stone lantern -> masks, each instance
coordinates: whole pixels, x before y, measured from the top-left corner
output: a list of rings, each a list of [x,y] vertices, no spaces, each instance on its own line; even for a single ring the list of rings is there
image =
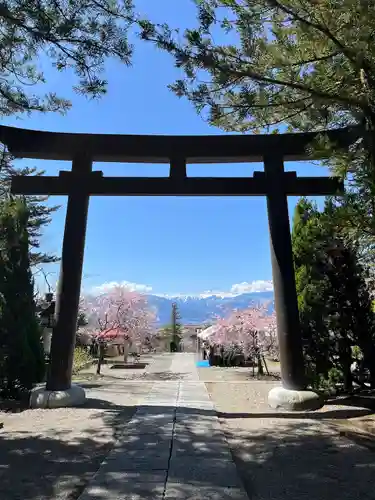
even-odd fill
[[[40,313],[40,319],[41,325],[43,329],[43,345],[44,353],[49,356],[50,355],[52,335],[54,323],[55,303],[52,293],[46,293],[45,300],[47,304]]]

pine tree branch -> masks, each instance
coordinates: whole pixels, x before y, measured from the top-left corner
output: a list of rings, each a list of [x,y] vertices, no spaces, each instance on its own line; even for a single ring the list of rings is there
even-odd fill
[[[348,49],[332,34],[328,28],[321,25],[308,20],[301,16],[291,9],[283,5],[277,0],[268,0],[268,3],[272,6],[280,10],[286,14],[291,16],[294,20],[299,22],[305,25],[318,31],[326,36],[353,65],[353,66],[359,70],[360,68],[357,63],[357,57],[355,53],[349,49]]]
[[[333,102],[339,102],[347,106],[365,109],[368,104],[363,101],[346,97],[339,94],[334,94],[310,87],[301,83],[282,80],[264,75],[251,70],[249,62],[245,61],[231,53],[227,53],[221,48],[209,48],[205,45],[201,44],[196,47],[203,52],[197,53],[181,48],[171,39],[166,39],[160,34],[155,37],[144,31],[142,38],[155,43],[159,47],[174,55],[178,61],[183,54],[185,60],[199,68],[205,69],[213,73],[219,72],[228,77],[233,78],[249,78],[259,83],[278,86],[300,91],[314,97]],[[228,58],[232,58],[235,62],[232,64],[222,62]],[[247,69],[241,70],[237,67],[247,67]]]
[[[330,54],[326,55],[320,57],[316,56],[313,58],[292,63],[286,63],[285,65],[281,65],[277,68],[280,69],[288,67],[299,67],[319,62],[328,61],[333,58],[341,54],[340,53],[339,51],[335,51]]]
[[[264,76],[249,69],[240,71],[233,66],[226,66],[228,67],[223,66],[219,71],[221,71],[225,74],[238,77],[243,76],[241,77],[249,78],[258,82],[290,88],[294,90],[298,90],[311,95],[312,96],[329,101],[340,102],[347,105],[358,107],[364,109],[366,108],[367,103],[353,98],[348,98],[339,94],[332,94],[307,86],[303,84],[290,81],[285,81],[270,77]],[[238,58],[238,63],[244,66],[248,66],[248,63]],[[213,69],[217,70],[219,68],[212,66],[207,66],[207,69]]]

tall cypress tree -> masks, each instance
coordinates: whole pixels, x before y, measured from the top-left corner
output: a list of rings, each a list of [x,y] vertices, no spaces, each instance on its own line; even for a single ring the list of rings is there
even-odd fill
[[[359,346],[363,354],[365,363],[370,373],[371,383],[375,381],[374,315],[371,306],[371,299],[366,283],[366,276],[358,258],[358,252],[352,242],[345,238],[342,229],[336,226],[338,220],[335,216],[335,206],[331,199],[326,200],[324,212],[319,212],[316,206],[303,198],[297,205],[294,216],[292,237],[296,276],[296,282],[305,356],[307,361],[312,383],[319,385],[319,381],[342,382],[348,391],[352,386],[351,364],[352,360],[351,350],[352,346]]]
[[[180,342],[182,333],[182,327],[180,321],[181,317],[176,303],[172,303],[171,323],[172,337],[172,343],[174,347],[176,350]]]
[[[44,360],[39,323],[36,314],[36,306],[34,298],[34,285],[30,265],[28,225],[29,221],[29,211],[26,202],[20,199],[8,199],[0,204],[0,354],[1,358],[0,367],[0,390],[3,396],[10,397],[17,397],[25,391],[31,389],[33,384],[42,380],[44,373]]]

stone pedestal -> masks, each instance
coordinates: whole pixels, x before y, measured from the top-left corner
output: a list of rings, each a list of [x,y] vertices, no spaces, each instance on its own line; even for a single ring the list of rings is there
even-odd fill
[[[30,397],[30,408],[41,408],[45,409],[50,408],[57,408],[79,406],[85,403],[86,397],[84,389],[78,385],[72,384],[70,388],[65,390],[55,391],[48,390],[44,387],[39,387],[32,390]]]
[[[268,403],[271,408],[276,409],[283,409],[289,411],[304,411],[309,410],[311,411],[316,410],[322,407],[324,403],[323,398],[313,391],[307,390],[293,390],[282,387],[273,387],[268,394]]]

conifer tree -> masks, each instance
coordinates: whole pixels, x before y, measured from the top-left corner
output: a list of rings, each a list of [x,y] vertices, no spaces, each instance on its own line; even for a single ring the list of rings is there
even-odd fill
[[[180,322],[181,317],[178,309],[178,305],[174,302],[175,303],[172,303],[171,326],[172,336],[172,342],[173,346],[177,349],[180,343],[182,334],[182,326]]]
[[[36,306],[34,298],[34,285],[30,265],[28,225],[29,221],[29,211],[26,203],[22,200],[15,200],[10,199],[1,201],[0,208],[0,370],[0,390],[3,396],[10,397],[17,397],[25,391],[31,389],[34,383],[41,381],[44,375],[44,358],[41,340],[41,332],[36,313]]]
[[[340,381],[349,391],[352,386],[351,364],[352,360],[351,351],[353,346],[359,346],[363,354],[366,366],[370,373],[371,384],[375,383],[375,358],[374,315],[370,296],[366,283],[366,274],[359,262],[357,250],[350,241],[345,240],[335,224],[335,206],[331,199],[327,199],[323,212],[319,212],[316,205],[302,198],[297,205],[294,216],[292,237],[296,276],[296,283],[305,355],[311,379],[316,384],[323,380]]]

